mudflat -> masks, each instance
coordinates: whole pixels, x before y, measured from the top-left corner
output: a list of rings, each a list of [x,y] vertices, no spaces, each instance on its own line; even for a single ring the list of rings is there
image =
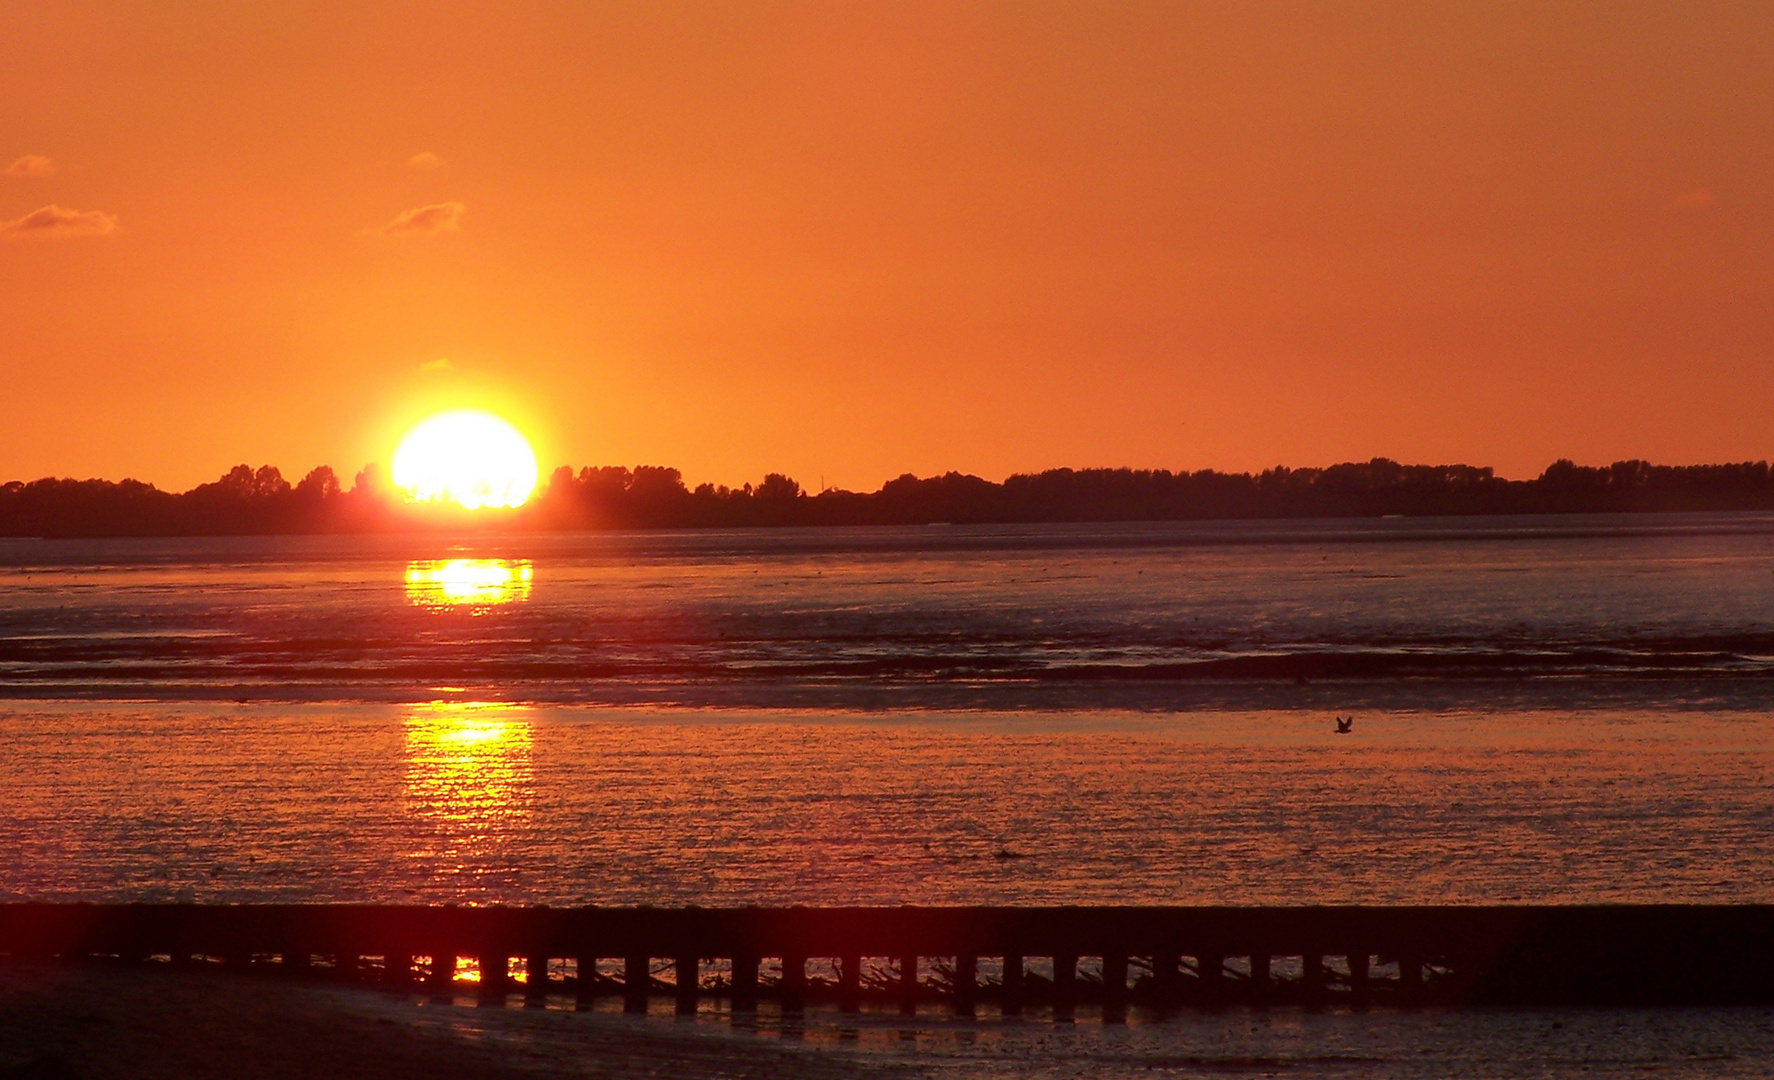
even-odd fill
[[[919,1075],[902,1065],[815,1046],[780,1044],[700,1026],[663,1026],[609,1014],[429,1006],[372,990],[289,982],[221,971],[56,966],[0,963],[0,1080],[218,1080],[235,1078],[357,1080],[503,1080],[507,1078],[719,1078],[737,1080],[790,1077],[826,1080]]]

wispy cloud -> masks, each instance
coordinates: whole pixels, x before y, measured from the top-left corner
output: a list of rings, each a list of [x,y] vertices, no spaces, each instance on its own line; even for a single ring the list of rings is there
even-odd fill
[[[117,216],[101,211],[81,211],[50,204],[14,220],[0,222],[0,236],[11,238],[39,237],[52,238],[113,235],[118,229]]]
[[[419,233],[430,234],[458,229],[460,220],[466,210],[465,205],[459,202],[445,202],[411,209],[403,212],[382,228],[381,232],[393,234]]]
[[[422,171],[430,171],[442,167],[445,163],[441,157],[435,153],[428,151],[413,155],[406,163],[411,168]]]
[[[1690,210],[1702,209],[1713,205],[1716,200],[1712,192],[1704,189],[1700,189],[1683,194],[1672,201],[1672,205],[1677,209]]]
[[[423,362],[419,366],[419,370],[423,372],[440,372],[453,370],[453,363],[446,357]]]
[[[12,162],[5,170],[6,175],[14,177],[28,178],[48,176],[56,172],[56,167],[51,158],[38,155],[26,155]]]

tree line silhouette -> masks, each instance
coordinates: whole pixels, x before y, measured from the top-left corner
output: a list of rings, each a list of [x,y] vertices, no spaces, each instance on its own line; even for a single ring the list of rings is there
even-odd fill
[[[1774,473],[1767,462],[1664,467],[1635,460],[1591,468],[1560,459],[1531,481],[1498,478],[1489,467],[1408,465],[1377,458],[1319,468],[1274,468],[1258,473],[1116,469],[1058,469],[1010,476],[1002,484],[955,472],[922,478],[907,473],[871,493],[831,489],[810,495],[788,476],[772,473],[756,485],[687,487],[678,469],[654,466],[557,469],[522,508],[471,512],[448,506],[406,504],[378,466],[366,466],[346,489],[330,467],[316,468],[292,486],[275,467],[238,465],[217,480],[177,494],[137,481],[46,479],[0,485],[0,536],[83,537],[352,533],[441,528],[488,528],[528,531],[627,529],[1130,521],[1728,510],[1774,510]]]

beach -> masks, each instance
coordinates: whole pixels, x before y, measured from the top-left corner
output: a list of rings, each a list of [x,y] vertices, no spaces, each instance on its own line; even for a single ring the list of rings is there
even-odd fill
[[[464,1008],[360,989],[301,983],[215,971],[24,965],[0,964],[0,1080],[218,1080],[237,1077],[346,1080],[507,1080],[511,1078],[633,1078],[668,1076],[746,1079],[792,1076],[818,1080],[919,1075],[905,1065],[818,1046],[765,1041],[698,1025],[636,1024],[618,1014]]]
[[[675,1017],[665,997],[643,1018],[603,1008],[581,1013],[561,999],[547,1009],[479,1006],[471,993],[450,1000],[201,969],[35,966],[0,963],[0,1080],[294,1080],[503,1080],[555,1078],[723,1080],[893,1078],[984,1080],[1091,1078],[1331,1076],[1403,1080],[1525,1080],[1556,1076],[1730,1080],[1766,1076],[1774,1062],[1774,1008],[1373,1009],[1232,1008],[1158,1015],[1136,1010],[1127,1024],[1102,1025],[1088,1008],[1063,1024],[1038,1010],[1017,1021],[985,1014],[965,1021],[931,1009],[909,1018],[884,1010],[846,1016],[818,1007],[792,1019],[766,1008],[750,1018],[711,1005],[692,1017]]]

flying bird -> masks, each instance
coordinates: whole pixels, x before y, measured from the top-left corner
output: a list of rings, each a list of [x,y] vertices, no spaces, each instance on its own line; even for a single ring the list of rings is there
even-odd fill
[[[1335,732],[1339,734],[1344,734],[1351,733],[1353,725],[1354,717],[1351,716],[1347,717],[1335,717]]]

